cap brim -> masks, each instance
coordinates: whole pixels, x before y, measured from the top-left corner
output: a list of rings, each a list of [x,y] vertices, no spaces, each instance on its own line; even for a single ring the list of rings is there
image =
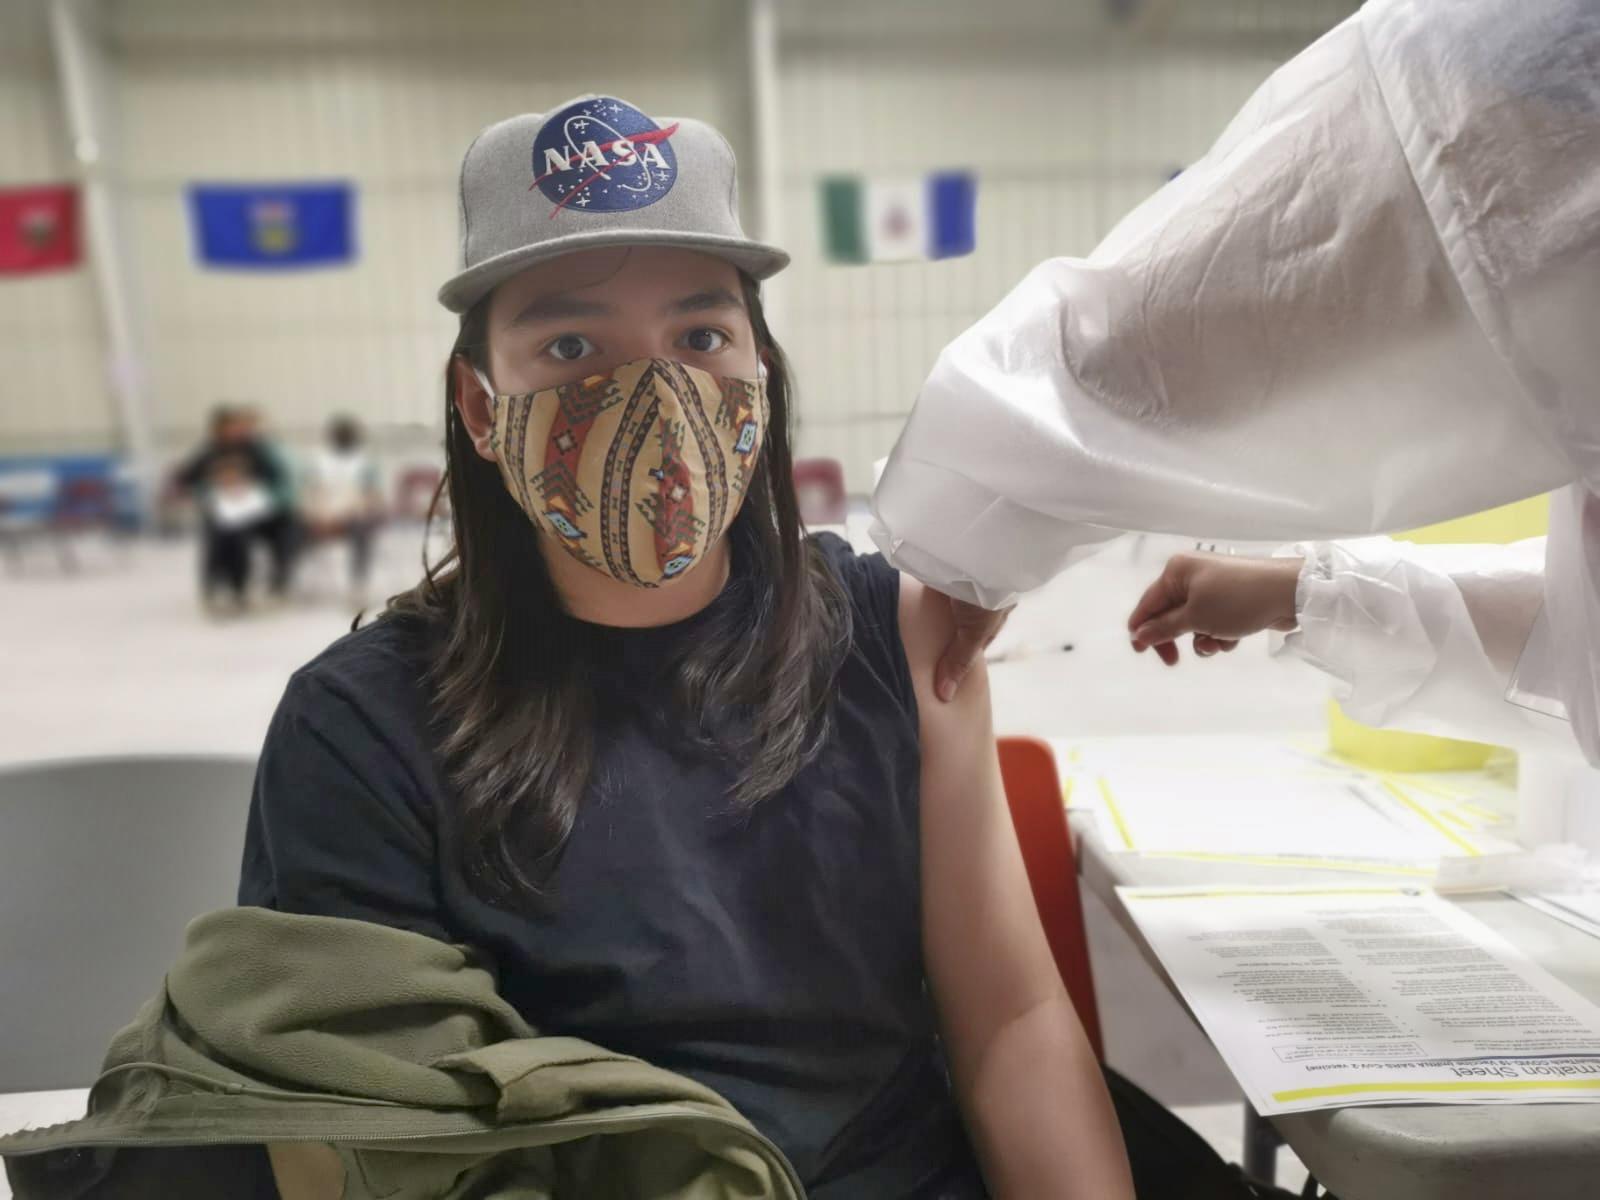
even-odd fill
[[[438,292],[439,302],[450,311],[463,314],[499,284],[529,266],[581,250],[616,245],[663,246],[701,251],[727,260],[756,279],[766,279],[789,265],[790,255],[776,247],[755,241],[697,233],[663,230],[615,229],[569,236],[508,251],[469,268],[448,280]]]

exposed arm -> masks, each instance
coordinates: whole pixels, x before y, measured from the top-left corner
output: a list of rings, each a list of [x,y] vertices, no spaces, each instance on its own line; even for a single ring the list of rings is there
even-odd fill
[[[1132,1200],[1134,1193],[1118,1124],[1097,1063],[1059,976],[1038,917],[1003,792],[993,735],[987,675],[981,664],[972,671],[954,701],[940,704],[933,695],[935,665],[953,631],[950,607],[942,596],[903,576],[899,620],[917,692],[922,739],[922,881],[924,953],[960,1103],[993,1196]]]

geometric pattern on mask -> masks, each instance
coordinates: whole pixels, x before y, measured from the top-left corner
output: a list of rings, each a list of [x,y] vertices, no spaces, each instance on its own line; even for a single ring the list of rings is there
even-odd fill
[[[602,493],[599,499],[601,544],[606,569],[614,578],[643,587],[657,587],[657,581],[643,578],[633,564],[629,521],[630,501],[639,463],[661,418],[662,401],[658,389],[658,381],[671,384],[670,378],[661,374],[657,363],[651,362],[641,373],[625,404],[606,456],[602,473]]]
[[[649,522],[654,533],[655,548],[663,579],[671,579],[693,563],[695,548],[705,528],[705,521],[694,513],[692,478],[682,456],[684,422],[664,419],[658,423],[657,440],[661,457],[659,466],[649,469],[649,476],[656,481],[656,491],[638,500],[637,509]]]
[[[710,397],[703,397],[697,384],[682,364],[674,363],[669,366],[676,384],[675,393],[696,445],[699,460],[705,472],[705,496],[707,508],[701,528],[709,533],[702,542],[714,541],[725,530],[730,510],[729,480],[725,453],[707,411]]]
[[[768,410],[764,382],[723,379],[671,359],[645,359],[626,364],[576,382],[521,395],[500,397],[492,438],[509,490],[530,518],[578,560],[621,581],[648,588],[683,574],[725,531],[746,496],[764,438]]]
[[[578,479],[578,466],[585,443],[597,417],[624,400],[621,389],[612,377],[600,374],[556,388],[556,413],[546,441],[543,467],[529,480],[540,496],[540,509],[567,549],[587,565],[597,568],[601,565],[589,549],[580,544],[583,535],[577,520],[593,508],[593,501],[583,492]]]
[[[757,383],[731,377],[724,377],[719,380],[723,397],[717,413],[717,422],[720,426],[735,431],[734,452],[738,456],[736,473],[732,482],[740,496],[747,490],[761,440],[760,433],[766,414],[761,412],[758,420],[758,409],[764,409],[766,402],[765,390]]]

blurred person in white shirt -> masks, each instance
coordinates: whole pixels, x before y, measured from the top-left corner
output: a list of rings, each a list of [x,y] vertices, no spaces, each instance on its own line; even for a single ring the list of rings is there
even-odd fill
[[[373,539],[384,515],[378,468],[365,443],[365,434],[359,422],[350,415],[337,415],[328,422],[324,442],[309,461],[302,515],[307,531],[315,541],[343,539],[350,547],[350,572],[353,591],[363,594],[370,573]]]

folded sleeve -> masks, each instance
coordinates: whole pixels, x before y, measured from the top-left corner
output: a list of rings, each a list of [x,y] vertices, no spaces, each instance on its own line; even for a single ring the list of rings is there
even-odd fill
[[[1381,538],[1300,544],[1284,552],[1304,558],[1296,598],[1298,629],[1281,640],[1279,652],[1303,659],[1333,677],[1340,702],[1351,716],[1366,723],[1512,745],[1566,744],[1571,738],[1559,725],[1506,701],[1510,679],[1544,601],[1544,538],[1507,545],[1414,545]]]

